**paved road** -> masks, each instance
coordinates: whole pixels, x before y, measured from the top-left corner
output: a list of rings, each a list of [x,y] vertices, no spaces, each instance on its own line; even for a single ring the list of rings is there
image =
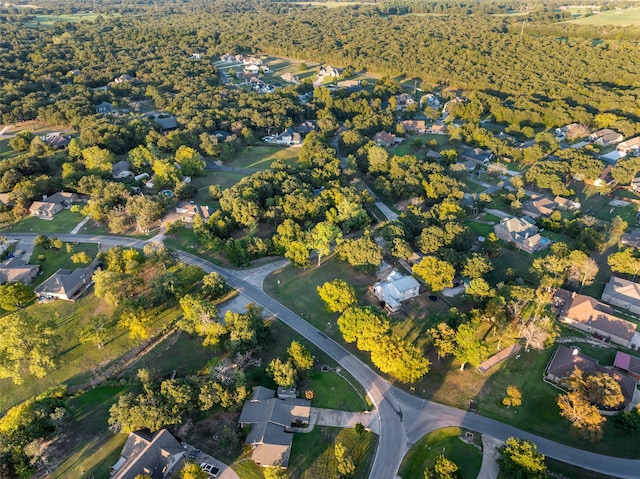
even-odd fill
[[[622,459],[591,453],[554,442],[482,416],[421,399],[393,386],[348,351],[274,299],[242,279],[243,271],[226,270],[188,253],[179,251],[178,258],[185,263],[198,266],[207,272],[215,271],[222,275],[228,283],[253,302],[262,306],[267,313],[275,315],[284,323],[291,327],[329,355],[362,384],[378,411],[379,421],[379,443],[370,475],[371,479],[395,479],[402,459],[408,448],[425,434],[439,428],[449,426],[460,426],[486,434],[499,440],[505,440],[512,435],[535,442],[540,452],[555,459],[605,474],[625,479],[638,479],[640,467],[640,460]],[[124,246],[142,249],[146,241],[129,238],[92,235],[76,235],[64,234],[56,236],[61,240],[75,242],[91,242],[109,246]],[[8,234],[7,239],[33,240],[37,234]]]

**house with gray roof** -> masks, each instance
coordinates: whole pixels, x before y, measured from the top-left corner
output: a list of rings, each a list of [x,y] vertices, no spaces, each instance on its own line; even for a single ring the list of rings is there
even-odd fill
[[[13,257],[1,262],[0,265],[0,285],[9,282],[21,282],[29,286],[40,270],[40,266],[27,264],[25,261],[19,258]]]
[[[131,166],[128,161],[122,160],[113,164],[112,169],[112,175],[114,179],[122,179],[129,178],[135,176],[131,170]]]
[[[71,301],[76,301],[93,283],[92,276],[98,264],[95,260],[92,264],[84,268],[78,268],[74,270],[62,269],[58,270],[41,284],[33,291],[40,297],[51,299],[53,298]]]
[[[603,146],[608,146],[613,144],[620,143],[623,139],[623,135],[613,130],[604,128],[593,133],[589,136],[589,141],[593,143],[599,144]]]
[[[494,226],[494,232],[498,238],[508,243],[513,243],[517,248],[525,251],[531,253],[545,249],[551,244],[550,240],[541,236],[538,232],[538,228],[533,220],[527,216],[523,216],[519,218],[511,217],[504,217],[499,223]]]
[[[252,396],[244,405],[239,420],[240,427],[251,427],[245,442],[252,446],[251,458],[258,465],[263,467],[274,466],[287,467],[289,459],[293,437],[293,428],[304,426],[309,424],[311,400],[293,398],[281,399],[276,396],[276,392],[270,389],[259,386],[253,389]]]
[[[384,302],[387,310],[392,313],[399,311],[403,302],[415,297],[419,295],[420,284],[416,279],[411,276],[405,276],[395,270],[389,274],[385,280],[376,283],[370,287],[370,290],[377,299]]]
[[[181,466],[186,454],[185,450],[177,439],[166,430],[166,428],[152,433],[148,430],[141,430],[130,433],[122,450],[120,458],[111,469],[110,479],[134,479],[141,475],[146,475],[154,479],[165,479],[172,476]]]
[[[601,296],[601,300],[611,305],[635,314],[640,314],[640,284],[624,279],[612,276],[609,281],[605,286],[604,290]]]

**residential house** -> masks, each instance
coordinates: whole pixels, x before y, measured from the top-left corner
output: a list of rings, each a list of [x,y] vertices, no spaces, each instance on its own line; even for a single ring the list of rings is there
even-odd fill
[[[564,381],[570,377],[576,368],[587,374],[604,373],[609,375],[619,384],[624,400],[621,408],[625,407],[632,401],[636,386],[636,380],[611,368],[600,365],[598,361],[581,353],[577,347],[567,347],[561,344],[554,353],[547,367],[545,374],[545,379],[553,383],[562,389],[564,388]],[[620,364],[625,364],[622,360]]]
[[[575,140],[589,135],[589,129],[584,125],[577,123],[573,123],[556,129],[556,138],[559,140]]]
[[[285,145],[302,144],[302,138],[300,133],[296,132],[291,128],[286,128],[281,134],[271,137],[266,137],[265,141],[272,144]]]
[[[154,120],[155,125],[157,126],[161,133],[165,133],[177,129],[178,125],[177,121],[175,117],[171,116],[161,115],[163,116],[157,116]]]
[[[221,61],[225,62],[226,63],[243,63],[244,57],[242,54],[225,54],[221,56]]]
[[[247,66],[252,65],[258,66],[262,65],[262,61],[259,59],[255,57],[251,56],[252,57],[246,57],[242,58],[242,61],[243,65]]]
[[[239,423],[241,427],[251,427],[245,442],[252,446],[251,458],[258,465],[264,467],[274,466],[287,467],[291,450],[294,428],[309,425],[311,400],[294,398],[282,399],[275,397],[276,393],[270,389],[259,386],[254,388],[250,399],[246,401],[240,414]]]
[[[7,205],[10,203],[10,194],[8,193],[0,193],[0,203]]]
[[[415,297],[419,295],[420,284],[416,279],[411,276],[405,276],[394,270],[384,281],[380,281],[369,287],[370,290],[378,300],[383,301],[387,310],[393,313],[399,311],[403,302]]]
[[[556,196],[553,201],[557,205],[558,209],[565,210],[578,210],[581,208],[581,204],[577,201],[564,198],[560,196]]]
[[[248,72],[252,74],[257,74],[260,70],[260,66],[252,64],[248,64],[248,65],[244,67],[245,72]]]
[[[622,156],[640,156],[640,135],[630,139],[622,142],[617,145],[616,151]]]
[[[341,76],[342,74],[342,69],[334,68],[336,67],[326,66],[321,66],[318,73],[318,77],[325,77],[325,76],[337,78]]]
[[[602,171],[598,178],[592,182],[594,186],[602,187],[606,186],[611,187],[615,185],[617,181],[613,177],[612,173],[613,169],[613,165],[607,165]],[[585,183],[589,183],[587,180]]]
[[[636,193],[640,193],[640,177],[633,178],[630,184],[631,190],[635,192]]]
[[[552,214],[556,207],[556,203],[548,197],[537,195],[533,195],[530,200],[522,204],[521,212],[526,215],[532,218],[538,218],[542,216],[548,216]]]
[[[55,149],[64,149],[69,145],[70,141],[70,137],[62,134],[60,131],[55,133],[50,133],[42,137],[42,139],[46,144]]]
[[[477,148],[465,150],[461,155],[461,161],[473,161],[480,165],[487,166],[492,158],[494,158],[494,154],[490,151]]]
[[[612,308],[590,297],[565,290],[560,288],[553,299],[559,321],[577,329],[588,333],[599,339],[609,341],[627,347],[635,347],[634,339],[636,328],[635,324],[626,320],[616,317]]]
[[[448,135],[448,130],[446,125],[441,125],[435,124],[430,126],[427,130],[427,132],[434,134]]]
[[[201,54],[199,53],[192,53],[190,59],[196,60],[200,60],[201,58]]]
[[[601,300],[611,305],[635,314],[640,314],[640,284],[613,276],[611,276],[610,280],[605,286],[604,290],[601,296]]]
[[[317,123],[315,120],[306,120],[301,123],[294,128],[294,131],[299,133],[302,135],[306,135],[313,131],[317,131],[318,128]]]
[[[415,104],[416,102],[412,96],[407,93],[401,93],[403,94],[396,95],[396,110],[403,110]]]
[[[289,72],[287,72],[283,74],[279,77],[284,81],[290,83],[298,83],[299,81],[299,77]]]
[[[405,120],[400,123],[403,127],[405,132],[408,132],[420,134],[425,133],[427,128],[424,120]]]
[[[21,282],[27,285],[30,284],[40,271],[40,266],[27,264],[23,259],[13,257],[0,262],[0,285],[9,282]]]
[[[76,301],[93,283],[92,276],[99,263],[95,262],[86,267],[73,270],[63,269],[58,270],[41,284],[33,291],[40,297],[53,298],[70,301]]]
[[[425,95],[420,99],[420,105],[423,106],[425,104],[429,107],[437,109],[440,107],[441,103],[438,98],[434,95],[430,93]]]
[[[618,368],[625,372],[628,375],[636,380],[640,380],[640,358],[631,355],[620,351],[618,351],[614,360],[614,367]]]
[[[117,113],[117,111],[111,103],[104,101],[99,104],[94,106],[96,113],[104,115],[107,115]]]
[[[165,479],[170,477],[179,470],[186,455],[186,451],[177,439],[164,428],[152,434],[149,430],[141,430],[130,433],[123,448],[119,459],[111,469],[110,479],[134,479],[139,476],[145,475],[155,479]]]
[[[264,73],[269,73],[270,71],[270,67],[267,65],[260,65],[260,70]]]
[[[115,179],[122,179],[129,178],[134,176],[133,172],[131,171],[131,167],[129,163],[125,160],[121,160],[121,161],[114,163],[112,167],[112,177]]]
[[[200,205],[193,202],[184,202],[176,205],[176,213],[181,215],[181,220],[185,223],[193,223],[195,216],[200,216],[203,220],[207,220],[210,216],[209,206],[204,205]]]
[[[425,155],[428,158],[436,161],[441,159],[442,157],[441,153],[437,151],[433,150],[428,150]]]
[[[392,146],[396,143],[402,142],[402,139],[397,137],[395,134],[389,133],[385,131],[382,131],[375,134],[373,139],[378,145],[388,147]]]
[[[131,82],[135,80],[135,78],[127,74],[123,74],[113,80],[114,85],[115,84],[122,84]]]
[[[634,228],[628,233],[622,233],[620,240],[620,245],[632,247],[636,248],[640,248],[640,229]]]
[[[51,219],[58,213],[64,209],[70,207],[72,203],[79,200],[77,193],[59,192],[49,197],[43,196],[43,201],[37,201],[33,202],[29,209],[31,215],[44,219]]]
[[[538,228],[534,222],[530,217],[524,216],[520,218],[511,217],[503,218],[499,223],[494,226],[494,231],[497,237],[505,242],[512,243],[518,248],[527,252],[531,253],[545,249],[551,244],[550,240],[539,235]]]
[[[620,143],[623,139],[623,135],[613,130],[609,129],[602,129],[592,133],[589,137],[589,141],[603,146],[608,146],[613,144]]]

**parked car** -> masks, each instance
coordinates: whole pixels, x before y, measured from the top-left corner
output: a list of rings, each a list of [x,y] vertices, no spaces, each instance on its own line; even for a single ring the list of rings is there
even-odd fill
[[[220,469],[212,464],[206,463],[201,463],[200,466],[204,471],[208,473],[210,477],[216,477],[219,475]]]

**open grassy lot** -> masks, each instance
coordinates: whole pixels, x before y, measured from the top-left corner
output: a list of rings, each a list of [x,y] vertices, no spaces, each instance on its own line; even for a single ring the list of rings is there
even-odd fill
[[[368,2],[351,2],[333,1],[321,2],[313,1],[308,2],[291,2],[293,3],[303,5],[307,5],[316,7],[337,8],[348,6],[359,5],[371,5],[374,3]]]
[[[95,13],[79,13],[75,14],[53,15],[36,15],[35,21],[25,22],[26,26],[34,27],[38,24],[41,26],[49,27],[53,26],[55,22],[71,22],[73,23],[85,21],[93,21],[100,15]]]
[[[215,184],[220,186],[223,190],[235,184],[247,175],[247,173],[240,172],[220,171],[209,171],[206,176],[200,177],[195,177],[192,179],[192,183],[198,190],[198,198],[209,199],[208,190],[208,186]]]
[[[295,146],[288,147],[260,145],[256,146],[246,147],[240,150],[235,156],[232,161],[228,162],[228,166],[242,168],[261,170],[269,168],[273,162],[278,160],[286,162],[297,162],[300,148]]]
[[[375,277],[358,272],[346,263],[334,256],[325,260],[320,268],[312,267],[305,269],[299,269],[288,267],[268,277],[265,283],[265,290],[270,294],[278,298],[295,312],[299,314],[317,328],[336,338],[341,338],[340,334],[335,323],[337,318],[336,314],[326,312],[324,303],[320,298],[317,292],[317,287],[329,281],[340,278],[355,287],[359,297],[364,296],[368,286],[376,281]]]
[[[63,210],[56,215],[52,220],[46,220],[31,216],[26,217],[17,223],[3,230],[3,231],[12,233],[35,232],[44,234],[63,233],[68,233],[85,217],[81,214],[72,212],[69,210]]]
[[[68,401],[70,419],[65,426],[65,434],[66,442],[63,447],[76,451],[54,468],[50,476],[53,479],[61,479],[69,477],[93,477],[97,479],[106,479],[110,477],[109,468],[117,462],[123,445],[127,438],[127,434],[113,434],[108,428],[109,407],[117,401],[119,396],[131,390],[129,386],[112,386],[108,385],[89,390],[73,398]]]
[[[574,20],[569,21],[568,23],[574,23],[584,25],[615,25],[619,26],[640,25],[640,8],[636,7],[634,8],[628,8],[621,10],[612,10],[589,16],[582,16]]]
[[[424,158],[428,150],[433,147],[428,146],[430,142],[435,141],[437,147],[442,148],[449,144],[449,139],[448,135],[442,135],[427,133],[413,137],[406,138],[404,142],[390,150],[390,154],[400,156],[411,154],[415,155],[419,158]],[[412,145],[412,140],[418,138],[425,147],[415,150]]]
[[[61,268],[73,270],[79,267],[84,267],[88,265],[84,264],[76,264],[71,261],[71,255],[81,252],[85,252],[93,259],[97,254],[98,248],[96,244],[85,243],[75,244],[69,243],[72,251],[68,253],[65,242],[60,250],[46,249],[40,246],[35,247],[30,262],[32,264],[39,264],[42,269],[42,274],[37,277],[32,285],[36,286],[44,281]],[[42,261],[38,259],[41,254],[46,258]]]
[[[398,474],[404,479],[422,478],[426,468],[433,467],[435,458],[444,452],[444,455],[459,466],[459,479],[476,479],[482,463],[482,454],[480,447],[461,440],[466,431],[456,427],[449,427],[436,430],[426,435],[413,445],[404,458]]]
[[[351,477],[355,479],[367,479],[373,459],[377,438],[373,433],[366,432],[359,435],[352,429],[344,429],[325,427],[315,427],[311,432],[304,434],[296,434],[294,437],[288,471],[288,476],[297,479],[337,479],[342,476],[337,472],[337,462],[335,456],[335,445],[338,441],[345,446],[356,467],[356,471]]]

